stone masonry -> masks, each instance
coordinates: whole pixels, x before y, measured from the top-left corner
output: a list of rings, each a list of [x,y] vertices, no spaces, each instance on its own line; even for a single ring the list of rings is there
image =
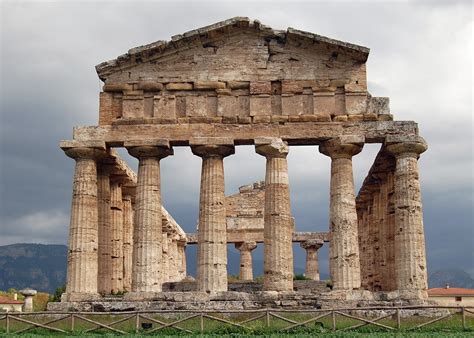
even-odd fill
[[[264,244],[264,271],[263,294],[287,299],[299,289],[293,282],[293,242],[300,242],[307,253],[306,275],[319,284],[317,251],[323,242],[329,242],[329,266],[333,289],[319,294],[324,301],[378,300],[382,299],[420,301],[426,300],[427,274],[418,160],[427,147],[414,121],[394,121],[389,109],[389,98],[371,97],[367,89],[366,63],[369,53],[368,48],[293,29],[277,30],[243,17],[237,17],[172,37],[168,42],[160,41],[134,48],[115,59],[96,65],[98,76],[104,83],[99,99],[98,125],[74,128],[73,139],[59,144],[65,153],[76,161],[70,222],[67,287],[63,300],[69,304],[83,301],[92,302],[106,295],[123,292],[127,302],[168,299],[162,287],[168,283],[180,283],[186,276],[185,246],[193,243],[198,245],[196,292],[190,299],[224,300],[231,295],[227,281],[227,243],[234,243],[241,253],[241,279],[249,283],[253,277],[251,252],[259,242]],[[295,233],[290,201],[290,180],[287,159],[290,147],[311,146],[331,159],[329,233]],[[160,164],[173,155],[173,147],[188,147],[202,159],[197,235],[186,234],[162,206]],[[238,195],[225,198],[224,161],[239,145],[254,145],[256,152],[266,158],[265,184],[242,188]],[[365,143],[379,143],[381,149],[358,194],[354,190],[352,158],[362,151]],[[139,167],[137,175],[118,157],[114,148],[127,148],[130,155],[138,159]]]

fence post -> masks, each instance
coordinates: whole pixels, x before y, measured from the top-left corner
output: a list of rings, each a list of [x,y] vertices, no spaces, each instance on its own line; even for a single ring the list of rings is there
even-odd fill
[[[71,314],[70,322],[71,326],[71,333],[73,333],[75,329],[75,318],[74,314]]]
[[[461,308],[462,314],[462,326],[463,330],[466,330],[466,321],[465,308],[463,307]]]
[[[204,315],[201,311],[200,316],[200,332],[203,333],[204,331]]]
[[[8,312],[6,314],[6,332],[7,334],[10,333],[10,320]]]
[[[138,335],[140,323],[140,316],[138,312],[136,312],[135,321],[135,333],[137,333]]]
[[[267,307],[266,312],[266,327],[269,328],[270,326],[270,313]]]
[[[336,314],[334,310],[334,308],[331,313],[332,317],[332,330],[335,331],[336,331]]]
[[[401,328],[401,324],[400,309],[398,308],[397,307],[396,311],[397,327],[398,332]]]

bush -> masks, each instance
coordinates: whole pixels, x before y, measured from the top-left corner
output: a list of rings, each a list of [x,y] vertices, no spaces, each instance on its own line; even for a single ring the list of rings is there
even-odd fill
[[[303,274],[297,274],[293,276],[293,280],[311,280],[311,279],[307,277]]]
[[[54,302],[60,302],[61,300],[61,296],[66,290],[66,285],[63,285],[63,286],[56,288],[54,295],[52,295],[49,300],[49,301]]]

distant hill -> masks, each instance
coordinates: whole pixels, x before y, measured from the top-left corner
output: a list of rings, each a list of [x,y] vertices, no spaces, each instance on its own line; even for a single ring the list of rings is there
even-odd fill
[[[437,270],[433,272],[429,275],[429,288],[441,288],[446,286],[448,283],[450,287],[469,288],[474,289],[474,279],[466,272],[460,269],[443,269]]]
[[[21,289],[21,288],[30,287],[39,291],[53,293],[57,287],[64,285],[66,281],[67,249],[66,245],[22,244],[12,244],[14,245],[0,246],[0,290],[6,290],[10,288]]]

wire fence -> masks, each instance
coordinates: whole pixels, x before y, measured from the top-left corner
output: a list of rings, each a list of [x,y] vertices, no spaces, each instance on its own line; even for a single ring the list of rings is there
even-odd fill
[[[128,334],[132,333],[151,334],[170,330],[191,333],[217,332],[224,327],[229,331],[252,332],[258,329],[270,329],[275,332],[290,333],[303,328],[318,328],[329,331],[342,331],[359,330],[364,327],[391,332],[419,330],[423,328],[444,322],[443,328],[474,331],[474,307],[434,306],[407,306],[405,307],[375,307],[355,308],[290,310],[269,308],[252,310],[211,310],[207,311],[181,310],[134,311],[120,312],[35,312],[31,313],[9,312],[0,314],[0,332],[18,335],[34,330],[43,332],[74,333],[101,333],[112,332],[116,334]]]

